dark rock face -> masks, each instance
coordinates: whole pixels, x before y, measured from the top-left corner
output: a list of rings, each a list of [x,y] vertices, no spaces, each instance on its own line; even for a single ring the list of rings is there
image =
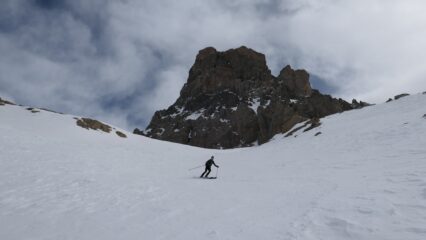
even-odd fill
[[[304,70],[294,70],[288,65],[282,69],[278,77],[278,80],[281,80],[291,93],[296,94],[294,95],[302,97],[305,96],[310,96],[312,93],[312,91],[309,80],[309,74]]]
[[[393,98],[396,100],[398,100],[400,98],[405,97],[410,95],[406,93],[404,93],[402,94],[397,95]]]
[[[360,101],[358,102],[355,98],[354,100],[353,98],[352,103],[351,105],[353,109],[359,109],[365,107],[370,106],[373,105],[366,102]]]
[[[156,112],[146,130],[135,129],[134,133],[158,139],[208,148],[229,148],[250,146],[256,142],[261,144],[266,142],[278,133],[284,133],[290,130],[295,124],[311,119],[317,119],[332,114],[355,108],[354,106],[341,99],[336,99],[311,88],[309,80],[309,74],[304,70],[294,70],[289,66],[284,67],[278,77],[273,76],[266,64],[265,56],[251,49],[243,47],[222,52],[210,47],[200,51],[190,71],[187,82],[183,87],[176,102],[167,109]],[[357,102],[357,108],[366,104]]]
[[[390,98],[385,102],[387,103],[393,101],[393,100],[394,99]]]

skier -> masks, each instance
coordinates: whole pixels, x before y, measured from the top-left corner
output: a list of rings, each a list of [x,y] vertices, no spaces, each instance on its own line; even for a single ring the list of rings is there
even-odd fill
[[[214,157],[213,155],[205,164],[205,170],[200,177],[201,178],[205,177],[207,178],[211,171],[211,166],[213,165],[217,167],[218,169],[219,167],[219,166],[215,164],[214,159],[213,161]]]

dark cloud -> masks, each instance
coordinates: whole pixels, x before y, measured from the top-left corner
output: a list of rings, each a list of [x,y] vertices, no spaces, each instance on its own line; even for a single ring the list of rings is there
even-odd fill
[[[329,83],[325,80],[315,75],[310,75],[310,82],[312,86],[312,88],[320,90],[320,92],[324,93],[325,94],[333,94],[339,91],[339,90],[338,86],[333,85]]]
[[[35,0],[34,3],[36,7],[38,7],[50,10],[55,9],[62,9],[66,7],[66,5],[67,1],[57,0]]]
[[[298,68],[305,68],[312,74],[312,85],[326,92],[349,99],[354,97],[369,101],[381,101],[394,94],[405,91],[418,92],[426,89],[424,78],[426,71],[422,62],[426,53],[425,34],[423,30],[425,3],[419,0],[399,1],[362,0],[354,1],[326,0],[322,1],[308,0],[248,0],[208,1],[188,0],[182,1],[158,0],[4,0],[0,6],[0,96],[9,97],[20,103],[47,107],[61,111],[98,118],[129,129],[144,126],[156,110],[166,107],[175,100],[199,49],[210,45],[222,50],[245,45],[266,54],[269,66],[276,75],[286,63]]]

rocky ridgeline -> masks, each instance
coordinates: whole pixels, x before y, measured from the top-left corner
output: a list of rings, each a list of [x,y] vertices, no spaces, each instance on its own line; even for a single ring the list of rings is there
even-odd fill
[[[266,63],[265,55],[243,46],[239,48],[221,52],[211,47],[205,48],[198,53],[194,64],[190,70],[187,82],[183,87],[176,102],[167,109],[156,112],[147,128],[143,131],[135,129],[134,133],[158,139],[208,148],[229,148],[250,146],[256,143],[261,144],[266,142],[276,134],[288,132],[296,124],[307,120],[316,119],[332,114],[369,105],[363,102],[354,101],[350,104],[342,99],[336,99],[312,89],[309,80],[309,74],[304,70],[295,70],[288,66],[284,67],[277,77],[273,76]]]
[[[77,126],[84,128],[88,130],[102,131],[106,133],[111,133],[109,132],[113,131],[117,134],[116,135],[122,138],[127,138],[127,135],[106,124],[94,119],[86,118],[80,118],[74,117]],[[17,105],[23,108],[35,114],[40,114],[44,111],[62,115],[63,113],[58,112],[44,108],[25,107],[21,105]],[[0,98],[0,106],[11,105],[16,105],[16,104],[6,100]]]

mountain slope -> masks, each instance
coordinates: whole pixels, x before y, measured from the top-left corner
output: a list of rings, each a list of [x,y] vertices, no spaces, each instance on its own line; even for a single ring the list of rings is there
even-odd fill
[[[73,117],[44,111],[32,113],[19,106],[0,106],[0,224],[0,239],[305,239],[424,239],[426,235],[426,137],[426,119],[422,118],[426,111],[426,95],[418,94],[387,103],[334,115],[321,119],[321,126],[304,133],[302,128],[290,136],[276,135],[273,141],[258,147],[229,150],[209,150],[160,141],[124,132],[129,138],[120,138],[112,134],[77,127]],[[203,169],[187,170],[204,163],[212,154],[220,166],[217,180],[197,179]]]

